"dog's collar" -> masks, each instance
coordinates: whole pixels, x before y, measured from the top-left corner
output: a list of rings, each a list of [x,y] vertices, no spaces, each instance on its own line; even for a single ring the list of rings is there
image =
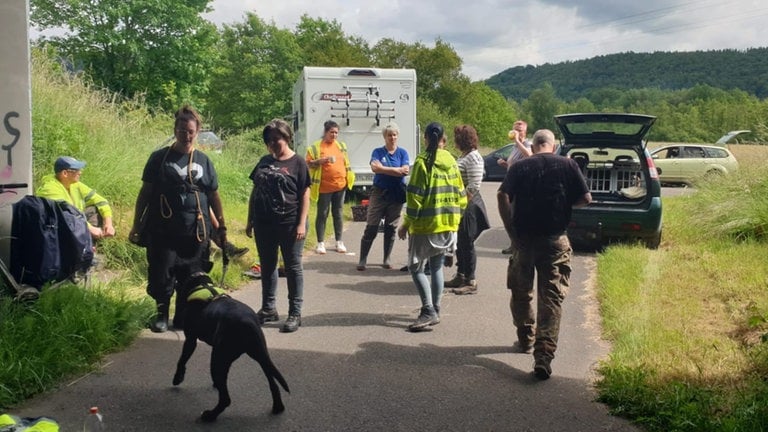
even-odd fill
[[[187,298],[187,301],[201,301],[208,302],[227,293],[223,289],[216,287],[213,284],[208,283],[195,287]]]

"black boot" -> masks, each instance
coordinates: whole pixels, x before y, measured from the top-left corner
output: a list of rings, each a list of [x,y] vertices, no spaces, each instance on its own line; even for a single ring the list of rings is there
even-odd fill
[[[368,225],[365,229],[362,239],[361,238],[360,255],[357,269],[361,271],[366,270],[367,258],[374,240],[377,234],[378,227]]]
[[[383,268],[387,269],[391,269],[392,267],[390,260],[391,255],[395,241],[395,227],[391,225],[386,225],[384,231],[384,253]]]
[[[165,302],[157,304],[157,313],[153,322],[151,323],[150,328],[151,331],[157,333],[162,333],[167,331],[168,329],[169,305],[169,301],[165,301]]]

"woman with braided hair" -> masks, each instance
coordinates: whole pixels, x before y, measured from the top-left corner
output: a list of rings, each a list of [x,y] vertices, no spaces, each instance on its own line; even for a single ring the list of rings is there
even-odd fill
[[[456,237],[462,213],[467,204],[467,199],[458,165],[452,155],[444,149],[446,141],[444,129],[440,123],[434,122],[429,124],[425,130],[426,149],[415,160],[406,192],[406,211],[402,224],[398,229],[398,237],[403,240],[408,236],[409,245],[408,268],[421,298],[422,305],[418,319],[408,326],[408,330],[414,332],[422,331],[439,323],[440,303],[444,285],[443,264],[452,265],[452,257],[456,244]],[[428,262],[430,269],[430,276],[425,275],[425,267]],[[450,259],[445,259],[447,253]]]

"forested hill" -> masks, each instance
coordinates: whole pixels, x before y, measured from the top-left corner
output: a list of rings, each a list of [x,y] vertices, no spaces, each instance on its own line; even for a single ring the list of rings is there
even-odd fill
[[[763,99],[768,97],[768,48],[754,48],[743,51],[729,49],[723,50],[684,52],[625,53],[600,56],[589,59],[537,66],[528,65],[510,68],[486,80],[486,84],[502,93],[505,97],[519,101],[526,99],[531,92],[547,83],[551,84],[558,98],[565,100],[573,100],[590,95],[595,90],[608,88],[621,89],[656,88],[664,90],[674,90],[690,88],[698,84],[704,84],[725,90],[739,89]]]

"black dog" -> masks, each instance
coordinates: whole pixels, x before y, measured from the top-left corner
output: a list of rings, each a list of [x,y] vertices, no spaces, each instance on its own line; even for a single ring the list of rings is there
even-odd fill
[[[188,301],[184,310],[184,328],[185,340],[172,385],[178,385],[184,381],[187,362],[193,353],[199,339],[212,346],[210,369],[214,387],[218,390],[219,396],[218,403],[213,409],[204,411],[201,416],[201,420],[207,422],[214,421],[231,403],[227,385],[228,373],[233,362],[245,353],[259,363],[267,378],[273,401],[272,414],[282,413],[285,409],[277,382],[287,391],[290,392],[286,381],[270,359],[265,340],[257,315],[249,306],[226,295],[223,290],[216,288],[207,274],[203,272],[193,273],[179,284],[180,288],[178,294]]]

